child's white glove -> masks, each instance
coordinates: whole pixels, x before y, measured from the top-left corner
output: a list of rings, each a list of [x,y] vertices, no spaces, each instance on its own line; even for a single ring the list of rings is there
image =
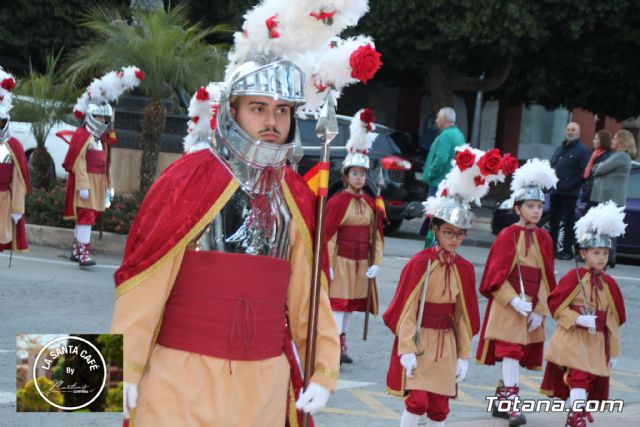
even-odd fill
[[[401,355],[400,360],[401,365],[405,368],[406,372],[406,378],[413,378],[413,371],[417,366],[417,359],[415,353],[409,353]]]
[[[579,315],[577,319],[576,320],[576,324],[583,327],[592,329],[596,327],[596,316],[594,315]]]
[[[468,371],[468,367],[469,363],[467,360],[458,358],[457,360],[456,375],[456,382],[459,383],[463,381],[466,377]]]
[[[128,419],[130,416],[130,410],[137,407],[138,388],[137,384],[128,382],[123,382],[123,409],[124,417]]]
[[[310,383],[306,391],[301,393],[296,403],[296,408],[308,413],[313,414],[317,412],[326,406],[331,393],[330,390],[315,383]]]
[[[528,323],[529,325],[528,332],[531,332],[539,328],[542,324],[543,320],[543,316],[537,313],[533,312],[532,312],[529,318]]]
[[[510,302],[510,305],[519,313],[527,318],[528,314],[532,311],[532,303],[530,302],[525,301],[519,297],[515,296]]]

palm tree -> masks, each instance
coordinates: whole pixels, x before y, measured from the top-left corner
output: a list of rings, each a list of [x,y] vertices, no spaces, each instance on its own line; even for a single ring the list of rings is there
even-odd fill
[[[144,71],[146,77],[139,88],[149,100],[144,110],[142,121],[140,188],[145,193],[153,181],[156,171],[162,133],[165,127],[167,110],[161,100],[174,96],[177,90],[185,89],[192,93],[199,86],[221,78],[226,60],[224,55],[227,45],[209,45],[205,39],[215,33],[231,32],[227,25],[218,25],[211,28],[203,29],[189,22],[186,9],[182,4],[174,8],[145,10],[139,9],[132,11],[132,17],[128,20],[115,10],[102,6],[96,6],[90,10],[81,24],[92,32],[93,36],[88,42],[73,53],[68,70],[71,75],[85,77],[126,65],[135,65]]]
[[[12,118],[16,121],[22,121],[31,123],[31,131],[36,142],[36,147],[31,154],[29,160],[31,171],[31,186],[35,188],[48,189],[52,186],[55,176],[54,162],[45,145],[46,139],[54,125],[68,116],[71,110],[73,101],[78,94],[69,80],[63,80],[56,71],[57,65],[61,52],[56,55],[48,54],[45,71],[43,75],[31,68],[26,78],[19,80],[14,101],[15,107],[12,111]]]

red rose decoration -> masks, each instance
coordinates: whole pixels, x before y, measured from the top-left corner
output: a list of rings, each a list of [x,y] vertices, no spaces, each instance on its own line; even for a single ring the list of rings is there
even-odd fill
[[[448,189],[444,188],[446,189],[443,189],[441,192],[441,196],[443,197],[447,197],[448,195]]]
[[[481,186],[485,184],[485,180],[480,176],[477,176],[474,178],[474,182],[476,186]]]
[[[135,74],[136,78],[140,80],[142,82],[144,80],[145,76],[143,71],[139,69],[136,69]]]
[[[512,156],[508,153],[506,153],[503,157],[503,165],[502,170],[505,176],[511,175],[513,173],[518,169],[519,165],[518,159]]]
[[[335,10],[330,12],[326,12],[323,10],[319,11],[321,12],[311,12],[309,15],[313,17],[327,25],[332,25],[333,23],[333,19],[336,12]]]
[[[199,101],[206,101],[210,99],[209,96],[209,94],[205,88],[206,87],[201,86],[197,91],[196,95],[196,99]]]
[[[366,126],[368,131],[370,132],[373,130],[373,126],[370,124],[375,121],[375,117],[373,111],[368,108],[366,108],[361,112],[359,117],[361,121],[365,123]]]
[[[456,164],[462,173],[467,169],[472,167],[475,163],[475,155],[470,149],[466,149],[463,151],[457,151],[455,158]]]
[[[195,116],[191,118],[191,121],[195,124],[197,124],[199,121],[199,116]]]
[[[1,87],[6,90],[8,91],[12,91],[15,88],[16,84],[14,79],[9,77],[6,77],[1,83]]]
[[[492,175],[497,175],[500,171],[502,167],[502,159],[500,155],[499,150],[494,148],[495,149],[490,150],[483,155],[478,162],[478,165],[483,176]]]
[[[357,79],[363,83],[365,83],[373,77],[382,64],[380,60],[381,54],[374,49],[371,45],[367,44],[360,47],[353,52],[350,57],[351,77]]]
[[[211,129],[215,131],[217,127],[217,121],[218,105],[214,105],[211,107],[212,117],[210,121],[210,125]]]
[[[74,116],[79,119],[82,120],[84,119],[85,115],[85,114],[78,110],[74,110]]]
[[[265,21],[265,24],[269,33],[269,38],[278,38],[281,36],[280,35],[276,29],[278,25],[278,21],[276,19],[277,15],[273,15]]]

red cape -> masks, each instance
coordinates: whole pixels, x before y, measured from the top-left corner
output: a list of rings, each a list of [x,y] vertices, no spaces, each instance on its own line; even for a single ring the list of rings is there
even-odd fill
[[[576,270],[572,269],[561,278],[556,289],[548,296],[548,304],[553,317],[556,318],[573,300],[579,291]],[[570,389],[564,380],[565,368],[550,362],[547,362],[540,391],[547,396],[565,399],[569,396]],[[626,320],[626,315],[623,297],[617,284],[611,276],[603,273],[602,277],[607,288],[607,295],[610,295],[609,302],[610,306],[609,311],[621,326]],[[589,399],[598,400],[608,399],[609,377],[597,376],[589,391]],[[584,277],[589,270],[583,268],[579,268],[580,276]],[[609,361],[609,355],[606,356]]]
[[[357,196],[347,191],[341,191],[330,198],[327,204],[326,210],[325,241],[324,246],[327,247],[327,242],[336,234],[345,215],[351,200],[359,196]],[[379,235],[377,238],[381,238],[384,242],[384,236],[382,226],[382,221],[385,213],[380,209],[376,207],[375,201],[369,194],[363,193],[362,197],[374,212],[378,209],[379,213],[377,223],[377,228]],[[378,301],[377,288],[375,278],[372,295],[372,303],[369,310],[371,314],[377,315]],[[336,304],[341,307],[345,304],[343,299]],[[332,307],[334,310],[333,304],[336,300],[332,300]],[[362,311],[366,311],[365,307]]]
[[[421,251],[412,257],[403,269],[393,298],[383,317],[384,324],[396,334],[402,314],[406,306],[411,303],[410,297],[414,292],[425,274],[429,258],[434,262],[437,255],[435,246]],[[473,336],[480,330],[480,321],[477,296],[475,285],[475,274],[473,265],[459,254],[455,256],[454,263],[461,280],[463,299],[467,320],[467,325]],[[390,394],[398,396],[402,396],[404,392],[404,383],[405,375],[400,362],[400,357],[397,352],[398,348],[398,339],[396,335],[393,346],[387,380],[387,387]]]
[[[500,360],[495,358],[495,342],[485,338],[486,325],[493,301],[493,294],[507,279],[514,265],[515,251],[514,233],[518,237],[519,232],[524,228],[514,223],[500,232],[490,249],[482,277],[479,292],[490,300],[488,301],[476,356],[477,362],[491,365]],[[543,262],[543,273],[551,291],[555,290],[556,284],[554,273],[554,253],[552,241],[548,233],[539,227],[534,227],[534,233]],[[539,369],[542,358],[543,343],[530,344],[531,348],[530,357],[521,361],[521,365],[529,369]]]
[[[186,154],[170,165],[150,188],[137,214],[127,239],[123,262],[114,275],[116,286],[116,296],[121,295],[140,283],[174,254],[182,250],[209,224],[239,187],[226,168],[209,150],[203,150],[190,154]],[[287,167],[285,171],[283,191],[287,205],[291,211],[293,224],[303,221],[297,225],[302,232],[311,262],[312,261],[316,202],[315,197],[300,176]],[[296,363],[290,363],[292,371],[290,389],[294,393],[288,401],[289,405],[294,403],[302,386],[301,377]],[[323,284],[327,283],[326,268],[322,278]],[[287,421],[292,425],[297,425],[295,421]],[[287,353],[288,359],[292,362],[292,357]]]
[[[74,132],[70,142],[68,151],[62,164],[63,168],[68,172],[63,215],[64,219],[74,219],[77,217],[74,203],[76,190],[75,185],[75,175],[73,172],[74,167],[79,156],[86,144],[88,144],[91,136],[85,127],[79,127]]]
[[[26,191],[29,192],[30,186],[28,163],[21,143],[15,137],[11,137],[5,142],[8,148],[14,165],[17,169],[22,180],[25,186]],[[4,244],[0,244],[0,252],[13,249],[17,252],[26,252],[28,249],[28,244],[26,230],[26,224],[25,217],[24,214],[15,226],[15,239],[11,242]]]

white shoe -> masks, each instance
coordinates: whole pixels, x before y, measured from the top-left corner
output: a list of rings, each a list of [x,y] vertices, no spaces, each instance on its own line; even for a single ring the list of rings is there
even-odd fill
[[[400,427],[417,427],[421,416],[413,414],[409,412],[405,409],[402,415],[401,420]]]

